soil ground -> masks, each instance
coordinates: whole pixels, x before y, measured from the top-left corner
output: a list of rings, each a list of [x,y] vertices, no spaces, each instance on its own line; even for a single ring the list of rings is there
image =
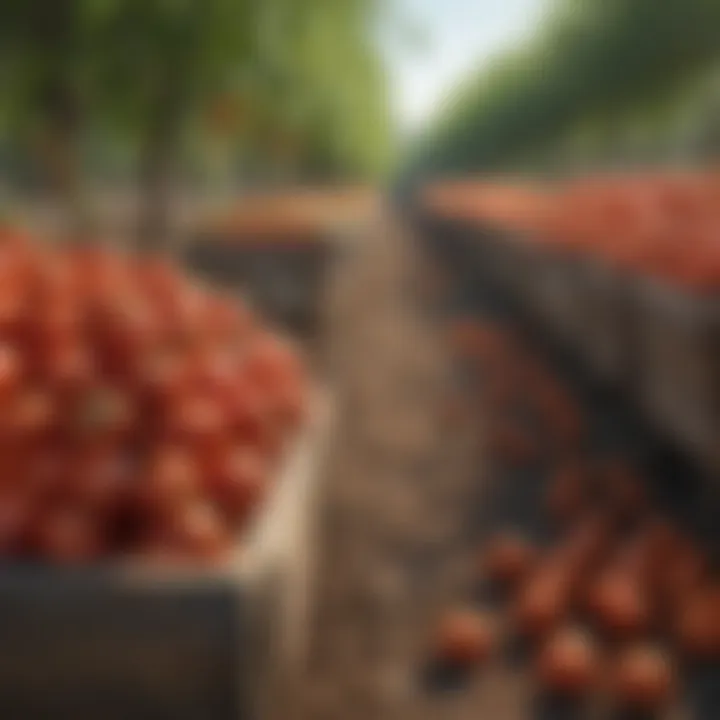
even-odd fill
[[[470,416],[454,423],[448,413],[458,392],[454,369],[441,341],[442,324],[427,299],[430,275],[413,242],[399,229],[384,221],[370,228],[348,253],[335,272],[328,297],[327,352],[330,378],[338,396],[338,419],[332,450],[326,467],[315,547],[318,554],[307,664],[302,674],[277,694],[277,717],[347,720],[377,718],[461,718],[459,702],[478,713],[478,704],[466,695],[433,699],[422,690],[421,670],[431,622],[441,606],[460,593],[470,574],[472,559],[462,547],[462,509],[477,482],[476,427]]]

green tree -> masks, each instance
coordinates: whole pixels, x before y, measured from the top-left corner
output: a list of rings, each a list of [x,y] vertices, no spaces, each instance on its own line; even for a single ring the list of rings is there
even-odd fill
[[[453,107],[430,131],[424,146],[416,151],[415,167],[448,171],[515,167],[527,157],[537,157],[537,149],[546,149],[550,157],[582,128],[592,125],[596,128],[595,141],[609,151],[619,134],[625,134],[626,119],[645,113],[646,106],[672,95],[720,59],[720,4],[712,0],[602,0],[565,0],[551,4],[546,22],[528,44],[506,55],[462,86]]]
[[[82,193],[80,147],[89,118],[91,99],[100,79],[95,60],[102,55],[99,39],[113,10],[112,2],[98,2],[94,0],[61,0],[57,2],[40,4],[21,0],[4,0],[0,22],[0,112],[6,137],[15,150],[24,148],[42,171],[43,179],[57,203],[69,211],[68,218],[71,228],[77,229],[86,217]]]
[[[64,0],[42,5],[24,0],[5,0],[0,26],[0,109],[8,142],[16,148],[23,141],[37,149],[57,200],[77,211],[88,149],[96,157],[135,156],[142,208],[138,222],[141,240],[149,247],[162,246],[167,236],[174,182],[185,173],[188,161],[204,154],[210,145],[241,161],[246,170],[265,167],[296,176],[309,173],[324,177],[378,171],[390,147],[384,69],[375,41],[376,29],[392,5],[375,0],[75,0]]]

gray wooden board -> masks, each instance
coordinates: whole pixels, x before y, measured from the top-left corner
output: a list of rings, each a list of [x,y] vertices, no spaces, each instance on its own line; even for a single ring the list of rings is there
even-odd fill
[[[639,395],[640,402],[650,419],[681,445],[697,456],[714,471],[720,470],[720,364],[717,359],[720,348],[720,306],[715,296],[704,297],[651,280],[642,280],[637,287],[639,320],[637,324],[640,356],[643,371],[640,376]]]
[[[588,364],[600,377],[611,381],[632,393],[636,382],[637,358],[635,318],[636,314],[636,293],[632,293],[633,278],[595,258],[584,260],[579,269],[582,286],[586,295],[587,321],[581,328],[579,339],[581,353]]]
[[[234,242],[230,239],[203,236],[188,245],[185,254],[186,263],[195,271],[215,282],[237,289],[242,288],[264,314],[289,328],[303,333],[316,331],[321,321],[323,290],[336,247],[328,240],[313,237],[306,242],[259,241],[252,243],[245,241]]]

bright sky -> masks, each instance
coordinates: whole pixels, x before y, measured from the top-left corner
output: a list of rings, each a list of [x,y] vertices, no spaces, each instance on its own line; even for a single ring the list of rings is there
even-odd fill
[[[540,17],[545,0],[399,0],[405,12],[428,36],[428,47],[416,51],[404,49],[390,52],[391,77],[396,114],[402,129],[411,132],[431,117],[442,100],[458,81],[496,52],[531,32]]]

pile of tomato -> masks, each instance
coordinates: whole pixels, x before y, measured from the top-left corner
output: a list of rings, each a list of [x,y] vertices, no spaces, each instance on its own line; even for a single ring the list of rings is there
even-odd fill
[[[473,182],[439,185],[428,190],[425,199],[431,210],[450,217],[520,232],[551,249],[598,259],[624,271],[700,291],[712,291],[720,285],[720,176],[714,172],[674,172],[666,171],[589,177],[541,187],[506,183]]]
[[[679,513],[655,491],[657,477],[634,455],[632,443],[609,443],[588,400],[549,357],[506,318],[457,318],[448,331],[452,353],[478,385],[465,388],[464,402],[472,405],[475,391],[482,411],[482,443],[491,468],[483,479],[493,487],[483,494],[482,522],[494,525],[478,546],[476,570],[469,572],[467,597],[440,613],[432,640],[432,657],[442,664],[466,671],[506,661],[508,649],[522,646],[536,690],[580,702],[600,698],[623,716],[655,717],[677,699],[686,673],[715,668],[720,657],[720,579],[712,543],[693,526],[698,512]],[[512,668],[516,672],[518,655],[514,652]]]
[[[285,449],[301,424],[306,410],[307,380],[301,358],[291,345],[264,325],[240,299],[214,293],[184,275],[180,268],[163,259],[128,255],[102,247],[47,248],[17,233],[2,231],[0,242],[0,555],[56,563],[88,563],[111,557],[131,556],[212,560],[225,556],[270,490]]]

